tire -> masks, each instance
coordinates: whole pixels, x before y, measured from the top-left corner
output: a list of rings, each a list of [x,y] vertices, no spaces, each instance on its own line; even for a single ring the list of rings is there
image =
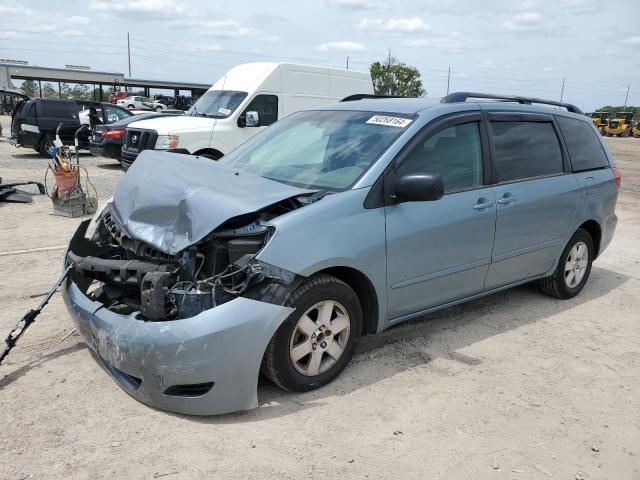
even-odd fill
[[[563,251],[556,269],[552,275],[540,281],[540,286],[543,292],[553,297],[561,299],[568,299],[577,295],[583,288],[589,278],[595,251],[593,240],[590,234],[586,230],[579,228],[572,237]],[[576,258],[577,251],[579,260],[573,264],[577,269],[572,269],[573,274],[567,269],[572,261],[570,255]],[[585,253],[581,258],[580,253],[580,247],[587,248]],[[580,275],[579,279],[575,277]]]
[[[126,107],[129,109],[134,109],[135,107],[135,106],[131,104]]]
[[[357,340],[362,330],[362,311],[357,295],[346,283],[330,275],[321,274],[309,278],[295,290],[287,301],[287,305],[296,309],[279,328],[270,341],[264,355],[262,370],[275,384],[286,390],[297,392],[304,392],[318,388],[334,380],[344,369],[352,357]],[[323,318],[322,314],[323,310],[329,313]],[[292,359],[300,354],[297,360]]]
[[[605,132],[605,136],[607,137],[611,137],[612,135],[611,133],[607,132]]]
[[[198,156],[210,159],[216,161],[225,156],[218,153],[206,153],[204,154],[199,154],[195,155]]]
[[[625,131],[625,132],[623,136],[628,137],[632,136],[631,135],[631,128],[627,128]]]
[[[158,106],[155,108],[155,112],[161,112],[163,110],[162,107]]]
[[[39,140],[38,145],[39,146],[35,147],[38,152],[42,156],[48,158],[51,156],[48,152],[48,148],[52,145],[52,141],[49,135],[42,135]]]

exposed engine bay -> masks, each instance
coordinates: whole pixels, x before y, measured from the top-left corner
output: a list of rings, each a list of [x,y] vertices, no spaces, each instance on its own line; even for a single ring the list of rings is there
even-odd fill
[[[111,204],[105,208],[95,222],[95,229],[85,228],[78,232],[83,238],[74,237],[67,255],[67,262],[73,264],[74,279],[90,299],[100,303],[113,312],[126,315],[136,313],[139,319],[153,321],[189,318],[240,296],[258,292],[276,298],[275,290],[287,289],[297,280],[294,273],[261,262],[254,257],[268,242],[275,231],[268,224],[269,220],[321,198],[312,195],[286,199],[257,212],[229,219],[201,240],[174,255],[168,254],[128,235]]]

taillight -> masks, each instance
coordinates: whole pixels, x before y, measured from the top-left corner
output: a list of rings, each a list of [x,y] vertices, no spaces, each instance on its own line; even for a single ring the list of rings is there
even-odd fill
[[[115,130],[109,130],[102,133],[101,136],[104,139],[117,139],[122,138],[125,134],[125,130],[123,129],[119,129]]]
[[[622,187],[621,186],[621,174],[620,170],[616,167],[614,167],[613,170],[615,181],[618,188]]]

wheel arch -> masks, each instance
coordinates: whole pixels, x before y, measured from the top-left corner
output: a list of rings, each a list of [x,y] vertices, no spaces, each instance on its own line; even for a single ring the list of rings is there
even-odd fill
[[[351,267],[341,266],[334,266],[316,272],[316,274],[323,273],[334,276],[344,282],[352,288],[358,297],[362,309],[363,317],[363,327],[362,334],[370,334],[374,333],[378,330],[379,310],[379,301],[373,284],[369,278],[359,270]]]
[[[602,234],[602,228],[598,222],[592,219],[590,219],[582,223],[578,228],[583,229],[589,233],[593,241],[595,249],[594,260],[599,255],[600,249],[600,245]]]
[[[224,153],[216,149],[212,148],[203,148],[193,153],[193,155],[210,155],[215,157],[218,159],[223,157]]]

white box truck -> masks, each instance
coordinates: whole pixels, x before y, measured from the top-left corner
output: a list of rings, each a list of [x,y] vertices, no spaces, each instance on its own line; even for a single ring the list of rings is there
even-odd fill
[[[213,159],[220,158],[274,122],[296,111],[336,102],[349,95],[374,93],[370,73],[321,67],[284,63],[258,62],[238,65],[223,76],[203,95],[185,115],[150,119],[130,123],[126,130],[122,153],[122,166],[127,169],[142,150],[153,149],[207,156]]]

